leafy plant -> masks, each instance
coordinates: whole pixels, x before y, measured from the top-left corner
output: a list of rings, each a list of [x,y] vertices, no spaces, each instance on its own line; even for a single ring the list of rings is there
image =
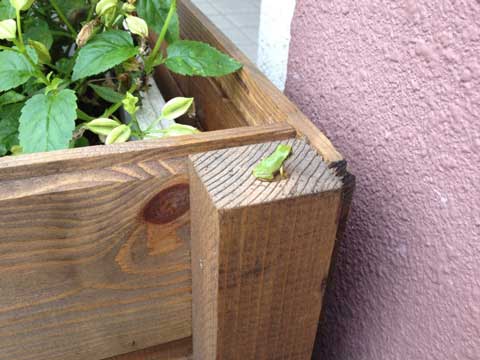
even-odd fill
[[[176,73],[189,76],[221,76],[237,71],[242,64],[204,43],[180,39],[176,0],[16,0],[0,0],[0,155],[27,153],[55,150],[102,142],[106,144],[125,142],[132,138],[141,139],[197,133],[195,128],[175,123],[174,120],[188,112],[194,103],[192,98],[175,98],[167,103],[159,119],[153,119],[147,129],[140,129],[136,115],[141,104],[140,92],[146,90],[149,77],[156,66],[164,66]],[[148,45],[149,28],[158,33],[158,39],[152,49]],[[122,124],[117,118],[122,107],[130,116],[129,124]],[[173,121],[169,129],[158,130],[157,125],[162,118]]]

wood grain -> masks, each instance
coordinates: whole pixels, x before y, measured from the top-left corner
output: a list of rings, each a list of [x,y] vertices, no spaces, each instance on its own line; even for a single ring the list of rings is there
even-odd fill
[[[206,130],[218,130],[191,136],[76,149],[0,159],[0,337],[1,360],[97,360],[117,356],[116,360],[183,359],[192,331],[191,298],[190,218],[186,161],[187,155],[269,141],[290,139],[301,133],[328,162],[340,161],[342,157],[323,134],[280,92],[257,70],[255,66],[188,1],[178,4],[183,36],[208,42],[242,61],[246,66],[238,74],[216,79],[179,77],[159,68],[156,79],[163,93],[172,96],[182,94],[196,97],[198,116]],[[296,182],[286,181],[286,185],[252,183],[250,177],[235,177],[236,167],[225,172],[219,162],[218,169],[206,168],[225,186],[216,200],[222,207],[222,213],[214,210],[198,226],[219,225],[208,230],[222,240],[221,253],[196,253],[217,263],[217,282],[197,280],[198,292],[210,288],[214,291],[196,302],[201,309],[215,308],[216,313],[206,313],[205,333],[200,342],[202,351],[209,351],[208,342],[211,338],[219,358],[272,358],[269,343],[287,358],[304,358],[312,341],[311,332],[321,304],[322,289],[316,281],[325,276],[329,261],[331,223],[339,194],[334,177],[323,175],[331,180],[322,191],[310,194],[317,172],[310,173],[311,165],[323,169],[323,163],[305,143],[295,143],[313,161],[308,165],[293,156],[289,171],[299,175]],[[250,164],[247,154],[233,152],[235,162],[240,168]],[[268,152],[267,145],[258,145],[251,155],[254,160]],[[232,229],[245,230],[240,242]],[[213,240],[198,236],[197,244]],[[239,193],[238,201],[230,195],[231,191]],[[216,293],[222,296],[218,299],[211,297]],[[248,219],[246,227],[240,219]],[[304,191],[306,196],[294,197]]]
[[[0,158],[0,180],[22,179],[34,176],[42,176],[81,170],[91,170],[122,163],[171,158],[199,152],[254,143],[264,141],[290,138],[296,136],[296,132],[290,125],[281,123],[255,127],[245,127],[241,128],[207,132],[193,135],[154,140],[137,141],[107,146],[95,146],[17,156]]]
[[[339,221],[343,181],[318,155],[314,149],[303,141],[289,140],[293,147],[293,154],[285,163],[288,179],[267,183],[256,180],[251,173],[253,166],[261,159],[274,151],[279,142],[272,142],[209,152],[190,156],[191,208],[193,299],[193,345],[195,359],[309,359],[312,353],[325,285]]]
[[[189,219],[189,181],[186,168],[186,157],[192,153],[254,142],[271,137],[287,138],[296,135],[290,128],[277,127],[237,129],[235,133],[222,131],[197,136],[122,145],[0,159],[0,290],[0,358],[20,360],[98,360],[191,336],[191,273]]]
[[[182,0],[178,5],[182,36],[187,39],[204,41],[234,57],[244,64],[244,68],[238,73],[218,78],[185,77],[169,73],[165,68],[159,67],[157,71],[157,83],[162,84],[168,84],[169,93],[163,94],[168,97],[181,95],[195,97],[199,117],[205,129],[214,130],[250,125],[248,126],[286,122],[293,126],[299,134],[307,138],[314,148],[323,156],[326,161],[339,161],[343,158],[330,141],[285,95],[275,87],[241,51],[189,0]]]
[[[192,338],[187,338],[165,344],[159,345],[146,349],[113,357],[105,360],[191,360],[192,356]]]

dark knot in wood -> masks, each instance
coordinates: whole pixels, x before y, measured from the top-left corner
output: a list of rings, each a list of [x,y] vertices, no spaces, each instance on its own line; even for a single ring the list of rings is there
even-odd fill
[[[145,207],[143,213],[144,219],[148,222],[158,224],[166,224],[171,222],[185,214],[189,209],[190,206],[189,201],[189,184],[183,183],[174,185],[163,190],[154,197],[150,201]]]

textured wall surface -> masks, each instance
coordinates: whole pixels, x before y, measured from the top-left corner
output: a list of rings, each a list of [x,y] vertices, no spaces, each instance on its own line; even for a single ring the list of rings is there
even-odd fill
[[[480,30],[480,2],[473,0],[382,1],[378,0],[298,0],[292,33],[287,93],[330,137],[349,160],[351,171],[357,175],[358,182],[349,229],[338,253],[338,260],[327,292],[326,307],[322,321],[317,353],[322,360],[440,360],[445,359],[480,360]]]

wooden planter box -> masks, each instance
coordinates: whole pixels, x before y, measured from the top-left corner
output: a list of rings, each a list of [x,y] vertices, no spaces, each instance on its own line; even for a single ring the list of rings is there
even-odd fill
[[[354,180],[346,171],[346,163],[324,135],[256,69],[238,49],[226,38],[188,1],[181,1],[179,8],[183,36],[208,42],[242,61],[247,66],[238,74],[218,79],[176,77],[162,69],[157,70],[157,81],[166,98],[178,95],[195,97],[199,119],[207,132],[193,136],[84,148],[0,159],[0,359],[9,360],[184,359],[192,354],[192,333],[196,359],[225,359],[310,358],[333,247],[345,220]],[[295,151],[287,166],[291,178],[282,182],[267,184],[252,180],[250,173],[252,164],[273,149],[277,140],[294,143]]]

